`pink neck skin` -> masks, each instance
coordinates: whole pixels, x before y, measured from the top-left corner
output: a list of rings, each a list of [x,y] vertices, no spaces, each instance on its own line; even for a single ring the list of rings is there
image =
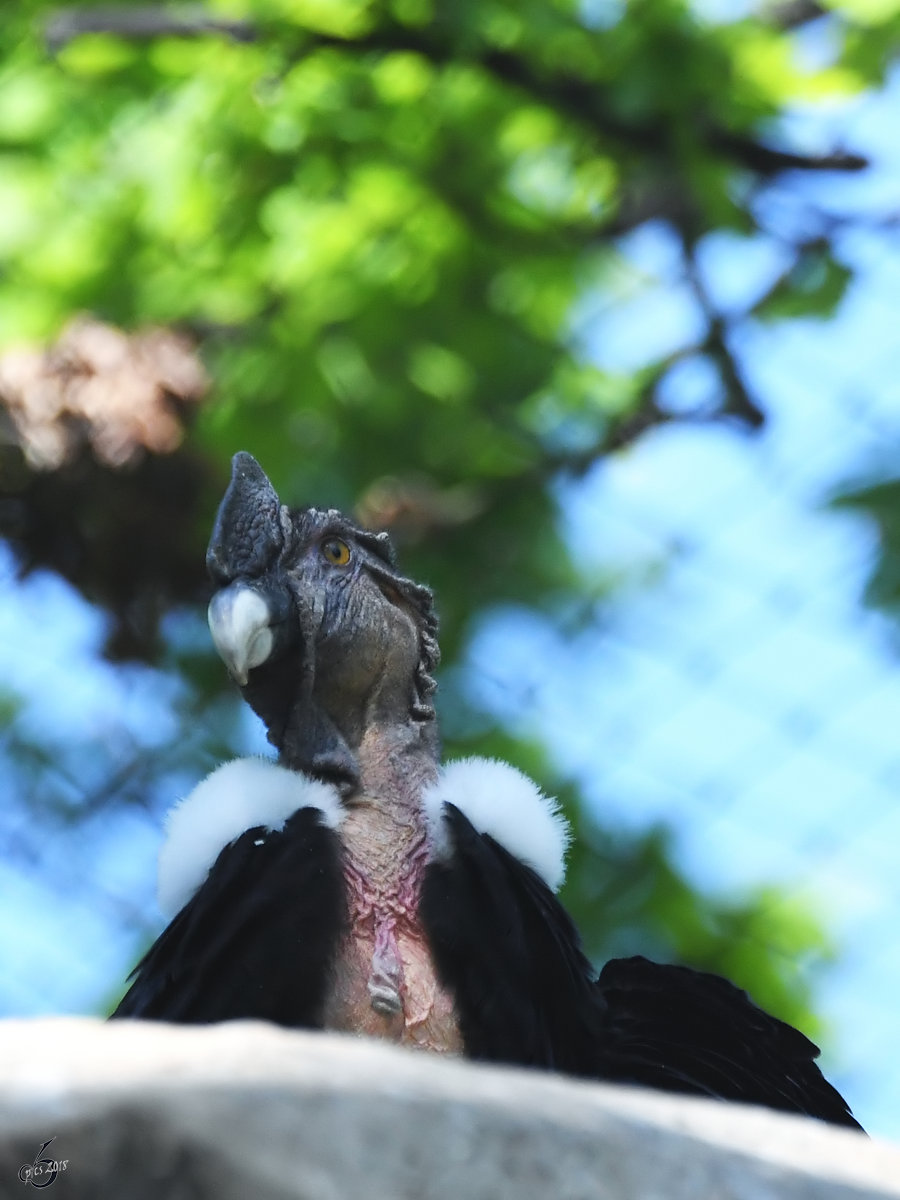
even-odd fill
[[[350,929],[335,964],[334,988],[326,1006],[326,1027],[368,1034],[437,1051],[460,1051],[461,1045],[450,999],[436,980],[426,939],[418,918],[419,897],[429,850],[421,805],[422,791],[437,775],[433,750],[408,726],[367,729],[358,750],[361,786],[346,802],[347,812],[339,830],[344,847]]]

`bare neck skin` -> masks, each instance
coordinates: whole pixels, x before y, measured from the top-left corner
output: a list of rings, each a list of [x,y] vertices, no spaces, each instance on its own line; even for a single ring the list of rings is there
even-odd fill
[[[332,722],[345,752],[352,759],[355,781],[342,788],[346,814],[340,827],[348,905],[348,931],[338,953],[323,1017],[325,1028],[370,1035],[438,1052],[461,1052],[461,1042],[450,999],[436,979],[418,915],[419,900],[428,847],[421,802],[422,792],[438,773],[436,722],[414,718],[404,702],[400,718],[391,718],[399,706],[383,695],[369,698],[363,709]],[[335,754],[333,737],[329,732],[329,754]]]
[[[343,799],[346,814],[340,828],[351,895],[351,923],[369,916],[370,908],[377,922],[382,917],[400,918],[417,926],[418,893],[428,849],[422,807],[422,792],[436,778],[438,767],[437,737],[434,721],[414,720],[404,702],[400,719],[391,719],[398,707],[395,702],[385,704],[380,696],[366,705],[365,717],[357,721],[341,721],[343,740],[354,761],[357,783],[346,789]]]
[[[433,729],[423,729],[421,723],[410,722],[385,726],[377,724],[367,725],[356,751],[360,785],[343,799],[347,813],[341,825],[341,839],[344,844],[349,880],[375,903],[375,908],[417,921],[418,893],[427,853],[427,841],[421,801],[423,790],[436,778],[437,768]]]

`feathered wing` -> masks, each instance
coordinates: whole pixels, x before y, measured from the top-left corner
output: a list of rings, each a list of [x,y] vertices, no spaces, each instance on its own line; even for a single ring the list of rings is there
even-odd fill
[[[581,1069],[600,1032],[591,965],[582,952],[574,925],[543,879],[489,835],[478,832],[456,804],[444,803],[443,816],[451,850],[426,868],[420,911],[440,978],[453,994],[467,1055],[478,1059],[542,1067],[575,1073],[592,1073]]]
[[[288,818],[280,831],[258,826],[247,830],[223,848],[202,885],[169,924],[133,972],[133,983],[112,1016],[192,1023],[202,1023],[241,1018],[266,1019],[286,1026],[317,1027],[331,965],[347,919],[338,837],[317,808],[304,807]]]
[[[467,1055],[484,1060],[545,1067],[583,1076],[772,1107],[858,1128],[843,1099],[814,1064],[819,1050],[800,1032],[763,1012],[738,988],[715,975],[637,958],[612,960],[598,976],[584,954],[573,922],[543,878],[492,837],[478,832],[459,808],[447,802],[442,813],[452,848],[427,867],[421,911],[440,979],[453,992]]]
[[[803,1033],[761,1010],[744,991],[719,976],[679,966],[657,964],[640,957],[609,961],[600,973],[596,988],[605,1012],[603,1078],[759,1105],[812,1116],[833,1123],[860,1128],[839,1092],[827,1082],[817,1065],[818,1049]]]

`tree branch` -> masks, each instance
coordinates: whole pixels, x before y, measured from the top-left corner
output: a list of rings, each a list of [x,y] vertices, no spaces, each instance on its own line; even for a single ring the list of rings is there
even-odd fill
[[[172,8],[149,4],[129,7],[121,6],[99,6],[59,10],[50,16],[45,27],[45,42],[51,55],[57,53],[73,40],[85,34],[108,33],[125,38],[146,39],[164,36],[191,37],[218,34],[244,43],[257,39],[258,31],[250,21],[230,20],[209,15],[203,7],[195,5]]]
[[[698,272],[690,238],[682,230],[682,243],[685,257],[687,278],[693,292],[706,318],[708,331],[703,350],[715,363],[726,394],[726,400],[720,415],[734,417],[754,432],[765,424],[765,414],[752,397],[740,371],[735,357],[727,343],[728,328],[725,320],[712,304]]]
[[[869,162],[864,156],[841,150],[824,155],[806,155],[774,148],[749,138],[722,130],[712,130],[707,140],[710,146],[734,158],[758,174],[767,177],[788,170],[856,172],[868,168]]]
[[[529,68],[523,58],[504,51],[489,51],[479,56],[478,61],[497,76],[542,98],[551,100],[574,120],[592,125],[596,131],[653,152],[665,152],[669,148],[665,130],[657,123],[633,123],[622,120],[601,109],[602,91],[598,86],[559,76],[541,80]],[[722,153],[762,176],[770,176],[789,169],[855,171],[865,168],[869,162],[862,156],[841,151],[828,155],[804,155],[769,147],[748,136],[712,127],[702,137],[709,147]]]
[[[540,76],[522,56],[503,50],[489,49],[467,54],[450,40],[427,33],[389,25],[355,40],[322,33],[308,33],[302,52],[321,46],[330,46],[351,52],[407,50],[419,53],[440,66],[468,58],[496,77],[545,103],[550,102],[572,120],[589,127],[596,133],[652,154],[665,155],[672,149],[666,129],[657,122],[629,122],[613,115],[601,86],[559,74]],[[57,50],[79,35],[91,32],[110,32],[124,37],[191,36],[218,33],[242,41],[254,41],[260,34],[253,22],[233,21],[208,16],[202,7],[166,8],[149,4],[131,8],[104,6],[57,11],[45,29],[48,46]],[[828,155],[804,155],[768,146],[746,135],[711,126],[701,137],[708,147],[766,178],[787,170],[824,171],[858,171],[869,165],[865,157],[840,150]]]
[[[790,30],[800,27],[820,18],[830,11],[822,5],[811,0],[784,0],[784,2],[777,4],[766,14],[769,21],[781,29]]]

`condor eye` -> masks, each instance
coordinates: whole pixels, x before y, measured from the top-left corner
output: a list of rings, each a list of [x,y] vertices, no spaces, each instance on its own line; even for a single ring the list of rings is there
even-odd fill
[[[321,551],[324,558],[331,564],[337,566],[344,566],[350,561],[351,555],[350,547],[342,540],[338,538],[330,538],[323,542],[321,546]]]

